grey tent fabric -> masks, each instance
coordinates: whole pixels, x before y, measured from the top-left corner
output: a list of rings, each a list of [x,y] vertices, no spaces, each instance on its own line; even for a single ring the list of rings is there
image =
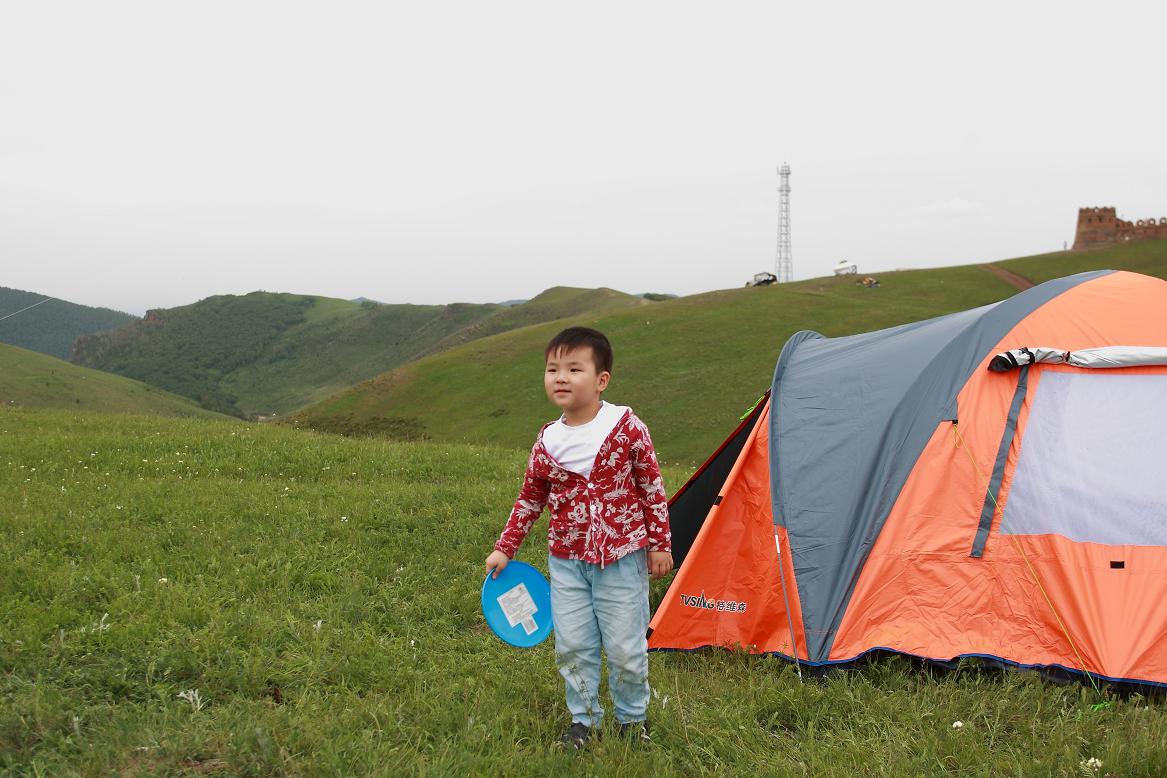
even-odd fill
[[[812,332],[799,332],[787,342],[776,367],[771,396],[770,437],[771,492],[774,521],[787,529],[797,582],[810,661],[826,661],[842,616],[868,554],[912,468],[939,423],[956,418],[956,397],[961,387],[994,346],[1025,316],[1070,288],[1114,271],[1095,271],[1044,283],[998,303],[921,322],[840,338],[827,338]]]

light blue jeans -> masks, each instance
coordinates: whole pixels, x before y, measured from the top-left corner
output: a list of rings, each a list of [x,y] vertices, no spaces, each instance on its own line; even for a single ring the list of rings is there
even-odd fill
[[[609,687],[617,720],[621,723],[645,721],[649,699],[648,666],[646,631],[649,619],[648,576],[645,550],[641,549],[604,568],[581,561],[549,557],[549,568],[557,666],[565,681],[567,705],[574,721],[593,727],[600,724],[605,713],[599,699],[601,647],[607,655]]]

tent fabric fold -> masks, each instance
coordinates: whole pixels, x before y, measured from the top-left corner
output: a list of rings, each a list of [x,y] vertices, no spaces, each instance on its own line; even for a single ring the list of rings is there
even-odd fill
[[[1167,348],[1123,346],[1110,346],[1072,351],[1043,347],[1013,349],[996,355],[990,362],[988,369],[995,372],[1003,372],[1033,363],[1056,364],[1066,364],[1082,368],[1112,368],[1151,365],[1167,365]]]

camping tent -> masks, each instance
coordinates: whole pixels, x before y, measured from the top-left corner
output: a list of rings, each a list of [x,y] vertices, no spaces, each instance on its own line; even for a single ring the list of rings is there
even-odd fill
[[[1110,679],[1167,685],[1167,281],[1128,272],[1096,271],[1047,282],[992,305],[890,329],[838,338],[799,331],[781,350],[767,403],[762,401],[671,502],[678,573],[651,621],[650,649],[728,646],[822,665],[851,661],[873,650],[887,650],[938,661],[977,655],[1023,666],[1056,667]]]

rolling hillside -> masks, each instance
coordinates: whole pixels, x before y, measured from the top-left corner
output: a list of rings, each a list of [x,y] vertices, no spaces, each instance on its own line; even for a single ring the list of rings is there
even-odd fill
[[[441,340],[431,351],[436,352],[476,339],[534,324],[584,314],[596,314],[613,312],[651,303],[646,299],[634,297],[609,288],[585,289],[566,287],[554,287],[521,304],[509,307],[481,320],[473,325]]]
[[[192,401],[138,381],[74,365],[47,355],[0,343],[0,405],[24,407],[69,409],[108,413],[121,413],[147,415],[225,418],[219,414],[203,409]]]
[[[44,302],[49,296],[0,286],[0,317],[6,317],[23,309],[27,310],[0,321],[0,342],[43,353],[62,359],[70,359],[73,343],[80,336],[120,327],[136,320],[135,316],[105,308],[96,308],[54,299]]]
[[[669,463],[700,463],[735,425],[739,415],[768,387],[775,361],[786,338],[800,329],[813,329],[831,337],[878,329],[996,302],[1014,294],[1018,289],[980,265],[880,274],[881,287],[867,290],[851,278],[822,278],[773,287],[719,291],[598,316],[588,315],[522,328],[435,354],[355,386],[297,414],[298,424],[345,434],[493,443],[518,448],[528,447],[539,424],[554,416],[540,383],[543,344],[560,328],[575,322],[599,327],[610,336],[617,351],[612,384],[605,397],[611,401],[634,406],[653,431],[659,455]],[[1088,252],[1052,254],[993,263],[1036,282],[1087,270],[1111,267],[1167,277],[1167,242],[1159,241]]]
[[[609,290],[552,289],[524,304],[510,308],[495,304],[391,305],[257,291],[244,296],[220,295],[180,308],[150,311],[144,319],[115,331],[78,339],[73,356],[77,363],[138,379],[193,399],[205,407],[225,413],[246,416],[287,413],[358,382],[442,348],[523,325],[593,309],[606,311],[647,304],[642,299]]]

